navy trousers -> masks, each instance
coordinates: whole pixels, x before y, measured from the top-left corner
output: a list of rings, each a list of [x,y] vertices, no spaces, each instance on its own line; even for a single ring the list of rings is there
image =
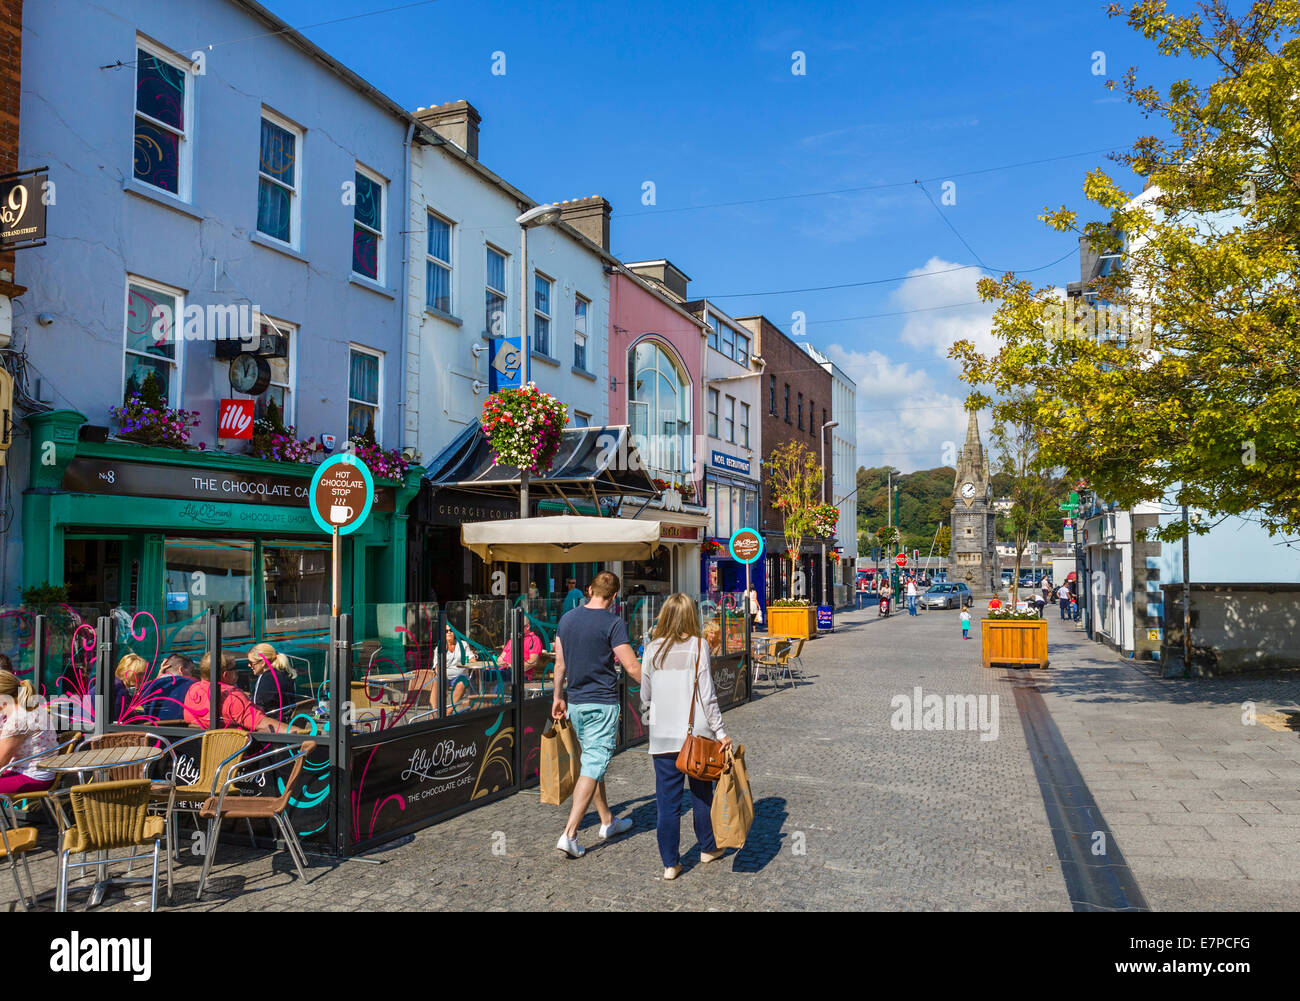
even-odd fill
[[[683,781],[688,778],[692,802],[694,832],[701,851],[711,853],[717,851],[711,821],[711,807],[713,796],[713,783],[691,778],[676,769],[676,753],[652,755],[655,770],[657,815],[657,838],[662,861],[666,869],[680,864],[680,822]]]

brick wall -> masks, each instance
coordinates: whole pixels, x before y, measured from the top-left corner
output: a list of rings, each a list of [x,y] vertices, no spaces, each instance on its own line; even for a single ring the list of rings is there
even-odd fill
[[[23,0],[0,0],[0,173],[9,173],[18,170]],[[0,254],[0,267],[12,272],[14,267],[14,253]]]
[[[797,441],[809,447],[820,463],[822,449],[817,435],[823,422],[822,411],[826,412],[825,420],[830,420],[833,406],[831,374],[814,360],[765,317],[738,318],[737,322],[753,334],[753,353],[762,357],[766,364],[760,383],[758,407],[761,417],[762,453],[765,460],[784,442]],[[761,491],[761,520],[764,531],[781,532],[782,519],[772,506],[771,492],[765,486]],[[833,499],[833,472],[830,459],[832,453],[828,439],[826,450],[826,498]],[[776,414],[771,413],[769,403],[770,384],[773,376],[776,380]],[[785,418],[784,393],[788,383],[790,392],[789,422]],[[803,429],[799,427],[798,405],[800,393],[803,399]],[[814,411],[810,420],[809,407]]]

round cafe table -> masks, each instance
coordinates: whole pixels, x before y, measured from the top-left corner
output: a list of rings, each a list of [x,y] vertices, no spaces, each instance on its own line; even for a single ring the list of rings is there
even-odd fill
[[[42,759],[36,763],[38,767],[57,773],[75,773],[84,785],[87,775],[115,769],[140,766],[142,778],[146,767],[165,754],[165,748],[160,746],[128,745],[86,749]],[[70,887],[69,890],[90,890],[89,907],[99,906],[109,886],[136,883],[150,883],[152,879],[143,877],[119,877],[111,879],[107,877],[107,862],[99,870],[100,878],[91,886]],[[54,890],[41,895],[45,897],[53,895]]]

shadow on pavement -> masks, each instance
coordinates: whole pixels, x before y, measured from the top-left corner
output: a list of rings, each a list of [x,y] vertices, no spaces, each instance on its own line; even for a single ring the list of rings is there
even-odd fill
[[[785,798],[780,797],[767,797],[755,801],[755,818],[744,847],[733,858],[732,871],[750,873],[761,872],[779,853],[786,836],[782,829],[788,817]]]

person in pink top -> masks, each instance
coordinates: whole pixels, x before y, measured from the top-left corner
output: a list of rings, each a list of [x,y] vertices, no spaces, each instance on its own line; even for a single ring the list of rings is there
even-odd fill
[[[530,682],[533,678],[533,673],[536,667],[540,665],[544,647],[541,637],[531,629],[531,623],[525,617],[524,626],[523,652],[525,676]],[[507,641],[497,664],[503,667],[509,667],[511,663],[512,648],[513,640]]]
[[[284,733],[291,729],[288,725],[270,717],[254,706],[246,693],[234,686],[223,681],[220,686],[221,721],[224,726],[253,731]],[[210,678],[210,655],[205,653],[200,666],[201,679],[190,686],[184,697],[183,710],[185,721],[193,726],[208,728],[211,711]],[[233,676],[235,658],[223,650],[223,677]]]

